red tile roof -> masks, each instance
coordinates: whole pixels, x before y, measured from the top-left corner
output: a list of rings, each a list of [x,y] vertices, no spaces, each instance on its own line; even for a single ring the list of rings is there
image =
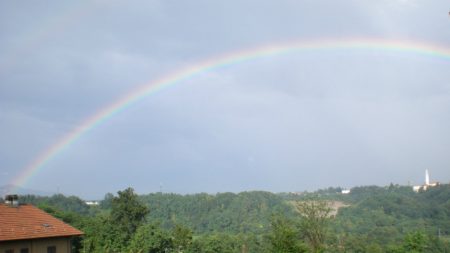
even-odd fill
[[[0,204],[0,242],[3,241],[27,239],[73,236],[82,235],[83,232],[69,225],[32,205],[21,205],[14,207],[4,204]]]

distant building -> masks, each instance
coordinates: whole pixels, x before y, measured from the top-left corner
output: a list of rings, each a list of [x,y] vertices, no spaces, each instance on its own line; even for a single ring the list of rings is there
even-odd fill
[[[425,172],[425,181],[423,185],[421,185],[413,186],[413,190],[416,192],[419,192],[421,190],[426,190],[430,187],[434,187],[440,184],[438,183],[440,182],[434,182],[430,183],[430,179],[428,169],[426,169]]]
[[[289,194],[294,195],[301,196],[299,195],[303,195],[306,193],[304,192],[289,192]]]
[[[342,191],[341,189],[341,194],[348,194],[352,191],[349,189],[343,189]]]
[[[22,205],[18,203],[17,195],[7,195],[4,204],[0,204],[0,253],[71,253],[71,237],[83,235],[83,232],[69,225],[45,212],[38,208],[28,204]]]
[[[96,206],[99,205],[99,201],[86,201],[85,204],[92,206]]]

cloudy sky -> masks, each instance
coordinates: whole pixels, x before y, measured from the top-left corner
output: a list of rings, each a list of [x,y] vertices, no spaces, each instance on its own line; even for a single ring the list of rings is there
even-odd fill
[[[433,57],[418,53],[390,51],[378,49],[327,49],[268,56],[212,70],[148,96],[89,131],[39,169],[21,186],[32,189],[78,195],[85,198],[101,198],[104,194],[132,186],[139,194],[159,191],[183,193],[264,190],[275,192],[313,190],[330,186],[385,185],[391,183],[422,183],[426,167],[430,170],[432,180],[450,182],[450,57]],[[438,46],[450,52],[450,6],[446,0],[373,0],[184,1],[102,1],[19,1],[0,1],[0,186],[12,183],[31,162],[88,118],[138,87],[203,60],[238,51],[294,41],[350,40],[354,38],[378,39]]]

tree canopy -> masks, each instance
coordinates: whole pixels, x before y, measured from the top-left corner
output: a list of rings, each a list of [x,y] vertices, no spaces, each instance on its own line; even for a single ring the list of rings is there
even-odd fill
[[[339,188],[330,188],[314,192],[297,194],[286,193],[276,194],[258,191],[254,192],[183,195],[156,193],[138,196],[131,187],[115,194],[106,194],[99,206],[88,206],[79,197],[58,195],[50,197],[20,196],[20,201],[35,204],[44,210],[84,231],[86,236],[75,240],[73,252],[184,252],[189,253],[230,252],[236,253],[311,252],[443,252],[450,251],[450,185],[442,185],[417,193],[413,192],[410,187],[392,185],[385,187],[370,186],[353,188],[351,193],[346,195],[340,194]]]

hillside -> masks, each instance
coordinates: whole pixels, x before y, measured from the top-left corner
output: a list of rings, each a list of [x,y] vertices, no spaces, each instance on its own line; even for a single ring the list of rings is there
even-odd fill
[[[157,224],[164,231],[171,231],[180,225],[191,230],[198,240],[209,240],[217,234],[227,235],[230,241],[237,240],[250,240],[255,253],[268,246],[266,240],[273,231],[273,217],[284,217],[294,229],[302,220],[301,216],[293,210],[291,203],[312,199],[329,201],[340,205],[339,211],[335,217],[330,220],[328,230],[327,243],[330,247],[345,249],[345,252],[364,252],[369,247],[382,250],[374,252],[387,252],[396,245],[402,245],[405,236],[416,233],[425,235],[429,244],[427,252],[437,252],[449,246],[450,224],[450,185],[441,185],[415,194],[410,187],[394,185],[385,187],[369,186],[353,188],[350,194],[342,195],[337,188],[331,188],[310,193],[293,194],[289,193],[277,194],[259,191],[235,193],[201,194],[184,195],[164,193],[155,193],[137,196],[138,201],[150,211],[145,217],[148,224]],[[21,196],[21,201],[36,204],[61,216],[88,230],[91,225],[104,222],[114,203],[115,195],[107,194],[98,207],[87,206],[81,199],[74,196],[55,195],[51,197]],[[75,214],[87,218],[82,222],[76,221]],[[365,242],[370,241],[370,246]]]

